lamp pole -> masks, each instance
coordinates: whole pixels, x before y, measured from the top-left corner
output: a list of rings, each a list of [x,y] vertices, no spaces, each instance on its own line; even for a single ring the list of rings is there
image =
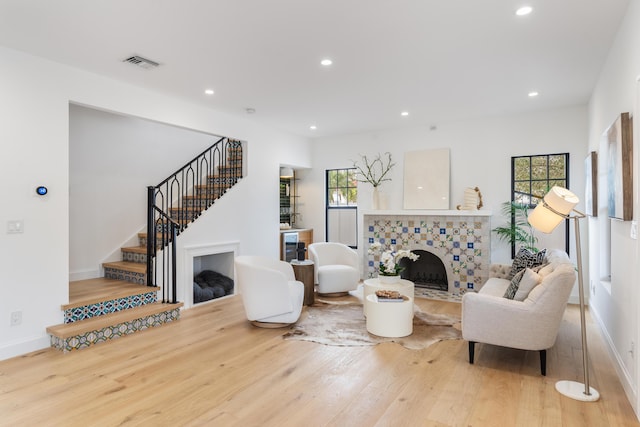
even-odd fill
[[[574,215],[562,215],[568,219],[570,218],[574,220],[574,229],[576,245],[577,271],[579,290],[580,318],[582,347],[584,385],[584,390],[579,390],[582,388],[582,384],[572,381],[560,381],[556,383],[556,390],[566,396],[577,400],[586,401],[597,401],[599,398],[599,392],[590,386],[588,360],[588,353],[585,312],[585,302],[583,280],[582,260],[579,219],[585,217],[586,215],[573,209]]]

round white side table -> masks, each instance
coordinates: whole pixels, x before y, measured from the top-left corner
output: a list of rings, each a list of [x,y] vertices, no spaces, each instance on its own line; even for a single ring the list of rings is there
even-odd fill
[[[408,280],[400,279],[395,283],[389,284],[382,284],[378,278],[364,280],[363,295],[363,312],[366,318],[369,304],[367,297],[379,290],[394,290],[407,297],[413,302],[414,296],[414,283]]]

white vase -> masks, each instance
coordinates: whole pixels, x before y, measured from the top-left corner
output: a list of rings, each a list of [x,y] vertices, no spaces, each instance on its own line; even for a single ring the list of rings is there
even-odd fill
[[[372,209],[376,210],[380,209],[380,195],[378,189],[378,187],[373,187],[372,202]]]
[[[400,280],[400,276],[398,275],[390,276],[380,275],[379,274],[378,279],[381,284],[392,284],[396,283]]]

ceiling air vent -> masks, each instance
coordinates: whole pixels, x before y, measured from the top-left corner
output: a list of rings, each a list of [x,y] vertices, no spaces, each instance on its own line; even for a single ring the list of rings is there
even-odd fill
[[[159,63],[150,60],[142,57],[140,56],[134,55],[123,60],[123,62],[131,63],[132,64],[145,69],[150,69],[155,68],[159,66]]]

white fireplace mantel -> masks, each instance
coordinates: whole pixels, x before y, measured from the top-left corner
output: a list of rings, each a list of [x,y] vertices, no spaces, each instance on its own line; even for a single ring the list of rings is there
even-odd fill
[[[491,216],[493,212],[486,210],[410,210],[403,209],[399,210],[365,210],[361,213],[366,216],[459,216],[463,217],[476,216],[482,217],[487,216]]]

